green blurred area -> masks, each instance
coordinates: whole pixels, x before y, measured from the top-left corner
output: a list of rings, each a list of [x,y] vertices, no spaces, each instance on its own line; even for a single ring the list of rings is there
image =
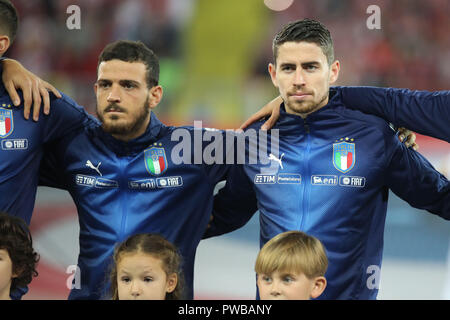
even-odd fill
[[[252,70],[256,53],[254,49],[259,47],[266,38],[269,15],[265,7],[261,5],[261,0],[237,0],[219,1],[199,0],[191,24],[182,37],[185,60],[178,64],[177,81],[172,76],[171,80],[178,85],[175,89],[171,83],[174,98],[171,102],[169,117],[176,122],[191,124],[193,120],[201,120],[210,124],[219,123],[223,126],[240,124],[244,115],[243,108],[247,80]],[[167,66],[162,66],[162,71]]]

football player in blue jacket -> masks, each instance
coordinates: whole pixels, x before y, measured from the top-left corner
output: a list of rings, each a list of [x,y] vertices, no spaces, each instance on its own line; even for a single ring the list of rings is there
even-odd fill
[[[61,94],[51,85],[41,80],[25,70],[17,69],[17,62],[5,60],[2,56],[14,41],[18,26],[18,18],[16,10],[9,0],[0,0],[0,73],[6,84],[0,82],[0,206],[0,210],[21,218],[28,224],[30,223],[35,201],[38,182],[39,164],[43,156],[43,148],[44,144],[57,140],[72,130],[82,127],[85,122],[96,121],[88,116],[86,112],[67,96]],[[47,114],[51,105],[52,111],[50,115],[41,115],[41,120],[37,122],[28,121],[32,99],[34,103],[33,119],[38,120],[41,101],[44,102],[44,110]],[[11,293],[14,299],[20,298],[28,289],[22,288]],[[6,78],[3,73],[4,69],[11,76]],[[17,96],[16,87],[23,91]],[[47,89],[53,91],[50,95]]]
[[[99,58],[98,77],[95,86],[97,101],[97,115],[102,125],[93,125],[69,134],[63,139],[52,145],[41,171],[43,181],[46,185],[68,189],[77,207],[80,226],[80,251],[78,261],[81,283],[81,288],[72,288],[69,299],[102,299],[108,288],[105,283],[115,244],[136,233],[156,233],[162,235],[178,247],[183,258],[183,270],[185,275],[188,299],[193,299],[193,271],[196,248],[207,226],[212,209],[214,187],[225,176],[227,165],[209,164],[196,160],[193,150],[188,160],[182,163],[175,163],[173,154],[180,145],[180,140],[173,139],[176,129],[188,133],[190,139],[196,136],[193,128],[177,128],[163,125],[152,111],[159,103],[163,95],[163,88],[158,84],[159,64],[156,55],[141,42],[117,41],[105,47]],[[189,140],[188,144],[197,149],[194,141]],[[200,145],[200,153],[204,148]]]
[[[384,229],[389,189],[414,207],[426,210],[450,220],[450,182],[432,166],[423,156],[399,142],[393,130],[382,119],[348,108],[360,105],[358,98],[363,105],[390,108],[390,103],[395,104],[397,117],[407,113],[408,103],[436,115],[439,111],[444,118],[432,117],[443,131],[436,130],[431,123],[422,127],[413,125],[403,117],[404,124],[419,131],[448,139],[448,120],[449,92],[416,92],[398,89],[329,87],[338,77],[340,65],[334,58],[332,40],[329,32],[320,22],[307,19],[287,24],[274,39],[274,64],[269,64],[269,71],[274,85],[278,88],[283,101],[279,118],[271,132],[272,136],[277,132],[279,153],[270,155],[271,165],[246,164],[232,168],[225,187],[221,190],[215,200],[213,220],[205,238],[237,229],[248,221],[257,208],[260,213],[260,246],[277,234],[291,230],[299,230],[317,237],[325,246],[330,265],[326,274],[328,285],[320,299],[375,299],[378,292],[378,282],[372,278],[374,271],[381,269]],[[259,129],[262,122],[251,125],[249,129]]]

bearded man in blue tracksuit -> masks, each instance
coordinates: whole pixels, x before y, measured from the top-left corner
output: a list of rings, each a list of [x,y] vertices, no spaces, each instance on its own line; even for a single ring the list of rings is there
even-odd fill
[[[187,156],[192,160],[174,164],[173,155],[180,146],[180,140],[172,141],[172,137],[177,135],[176,130],[182,135],[187,132],[190,140],[196,136],[194,128],[179,128],[164,126],[151,111],[157,106],[163,95],[162,87],[158,85],[159,65],[155,54],[141,42],[119,41],[106,46],[100,56],[98,67],[98,77],[95,87],[97,98],[97,115],[102,125],[88,125],[83,129],[68,135],[61,141],[51,146],[42,171],[43,182],[49,185],[67,189],[77,205],[80,227],[80,250],[78,263],[81,288],[73,288],[69,299],[97,299],[105,297],[105,285],[115,244],[123,241],[131,235],[139,233],[159,233],[177,246],[184,260],[183,269],[187,286],[186,298],[193,299],[193,268],[196,249],[207,226],[212,209],[214,187],[224,176],[227,166],[214,164],[208,165],[195,160],[195,147],[202,154],[203,146],[182,140],[193,148],[188,147],[183,150],[192,154],[182,154],[184,160]]]
[[[328,87],[337,79],[340,66],[333,56],[333,47],[329,31],[319,22],[307,19],[287,24],[274,39],[274,64],[268,65],[273,84],[277,87],[284,102],[281,108],[280,117],[272,130],[277,129],[279,153],[270,155],[271,165],[249,164],[232,168],[226,185],[216,197],[212,224],[205,237],[213,236],[231,231],[243,225],[258,208],[260,213],[260,242],[261,246],[277,234],[290,230],[301,230],[318,238],[325,246],[330,264],[326,276],[328,284],[320,299],[375,299],[378,292],[379,271],[382,260],[383,237],[389,189],[416,208],[425,209],[446,219],[450,219],[450,182],[432,167],[430,163],[418,153],[407,148],[399,142],[393,130],[381,119],[346,107],[346,98],[352,108],[358,105],[358,96],[367,105],[379,107],[388,102],[407,106],[408,102],[417,106],[423,104],[423,110],[440,110],[448,116],[449,92],[426,93],[395,89]],[[273,298],[282,298],[282,288],[274,288]],[[422,128],[424,133],[433,131],[429,126]],[[258,129],[262,123],[256,123],[249,129]],[[350,90],[358,91],[355,99]],[[448,120],[436,118],[436,122],[447,121],[448,127]]]

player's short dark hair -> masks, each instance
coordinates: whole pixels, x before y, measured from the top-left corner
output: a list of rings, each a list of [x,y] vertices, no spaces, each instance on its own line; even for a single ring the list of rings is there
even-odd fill
[[[141,62],[145,64],[147,72],[146,77],[148,89],[158,85],[159,79],[159,60],[155,53],[140,41],[119,40],[115,42],[108,44],[101,53],[98,60],[97,71],[101,62],[117,59],[127,62]]]
[[[11,44],[16,37],[19,21],[17,11],[13,4],[8,0],[0,0],[0,33],[7,35],[10,39]]]
[[[36,270],[37,263],[39,260],[39,255],[34,251],[31,234],[24,220],[18,217],[12,216],[3,212],[0,212],[0,248],[7,251],[12,262],[13,273],[17,274],[18,276],[12,279],[10,291],[11,292],[18,288],[25,287],[31,282],[33,277],[37,277],[38,273]]]
[[[327,59],[329,65],[334,62],[334,54],[333,43],[330,32],[323,24],[318,21],[310,19],[304,19],[291,22],[286,25],[278,32],[273,41],[272,50],[273,48],[274,63],[276,63],[279,46],[286,42],[299,42],[303,41],[317,44],[322,50]]]

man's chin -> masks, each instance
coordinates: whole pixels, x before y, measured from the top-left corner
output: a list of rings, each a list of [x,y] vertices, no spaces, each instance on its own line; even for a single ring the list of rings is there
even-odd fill
[[[124,134],[129,133],[130,127],[124,124],[112,123],[111,123],[108,121],[102,123],[102,130],[110,134]]]
[[[288,113],[301,114],[307,114],[314,111],[317,107],[317,106],[310,103],[293,103],[286,106],[286,110]]]

